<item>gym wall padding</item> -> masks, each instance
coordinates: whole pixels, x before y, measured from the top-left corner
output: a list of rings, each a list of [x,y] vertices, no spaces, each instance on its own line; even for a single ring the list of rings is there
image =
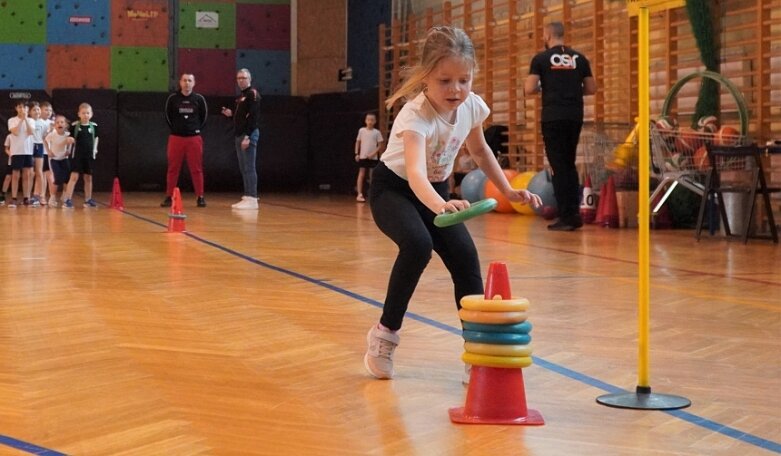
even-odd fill
[[[47,1],[41,0],[26,0],[28,1],[3,2],[0,12],[0,43],[25,43],[44,44],[46,37],[46,20],[47,12],[45,6]]]
[[[111,36],[110,25],[111,4],[107,1],[61,0],[47,2],[46,11],[47,15],[46,28],[47,43],[52,44],[109,45]]]
[[[48,84],[53,87],[98,88],[106,89],[111,87],[111,49],[106,46],[59,45],[49,45],[46,50],[46,68],[53,69],[48,76]]]
[[[200,2],[182,2],[179,9],[179,46],[185,48],[231,49],[236,47],[236,5],[228,3]],[[196,16],[198,12],[204,13],[204,17],[216,23],[216,28],[196,28]]]
[[[137,47],[111,47],[111,87],[121,91],[167,91],[169,83],[169,69],[168,52],[166,48]]]
[[[45,63],[46,59],[45,46],[29,44],[0,44],[0,61],[2,65],[0,69],[0,87],[7,89],[23,88],[28,89],[45,89],[46,85]]]
[[[225,95],[234,93],[236,89],[236,54],[233,50],[213,49],[191,49],[179,48],[178,53],[178,63],[179,73],[192,73],[195,78],[195,90],[205,95]]]
[[[164,47],[168,46],[169,31],[168,26],[169,19],[168,0],[111,0],[112,9],[111,24],[111,41],[114,46],[137,46]]]
[[[378,86],[379,76],[379,38],[378,34],[379,24],[391,24],[391,2],[384,2],[360,0],[348,0],[347,47],[347,65],[353,69],[352,79],[347,82],[347,90],[369,89]]]
[[[237,48],[245,49],[290,50],[290,5],[248,4],[236,4],[236,30]]]
[[[309,181],[313,190],[329,190],[336,193],[349,193],[353,191],[357,170],[357,165],[354,159],[354,149],[357,132],[363,125],[366,112],[376,112],[378,104],[378,90],[368,90],[342,93],[321,94],[311,96],[309,102],[310,145],[309,143],[311,170]]]
[[[168,93],[120,93],[118,98],[119,104],[119,175],[123,188],[129,191],[164,191],[167,165],[166,148],[169,131],[162,112]],[[257,167],[259,175],[259,187],[261,191],[297,191],[305,188],[307,164],[307,103],[305,98],[285,96],[263,96],[261,103],[260,136]],[[233,109],[236,100],[232,97],[206,97],[210,114],[202,134],[204,144],[204,168],[206,192],[241,192],[242,181],[235,152],[233,122],[220,113],[223,106]],[[185,164],[178,183],[184,192],[193,191],[187,166]]]

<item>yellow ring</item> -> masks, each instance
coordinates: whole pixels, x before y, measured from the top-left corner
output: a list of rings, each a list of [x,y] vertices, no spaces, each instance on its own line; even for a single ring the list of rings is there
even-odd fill
[[[459,311],[459,316],[462,320],[475,323],[498,324],[520,323],[526,320],[527,316],[525,312],[486,312],[462,308]]]
[[[487,344],[472,342],[464,342],[464,351],[476,354],[511,357],[529,357],[532,353],[532,344],[520,345],[503,345]]]
[[[461,357],[463,362],[467,364],[478,366],[501,368],[524,368],[530,366],[532,363],[532,357],[513,357],[495,356],[476,354],[468,352],[464,352]]]
[[[528,310],[529,302],[526,298],[508,299],[486,299],[481,295],[466,295],[461,300],[461,307],[471,310],[486,311],[524,311]]]

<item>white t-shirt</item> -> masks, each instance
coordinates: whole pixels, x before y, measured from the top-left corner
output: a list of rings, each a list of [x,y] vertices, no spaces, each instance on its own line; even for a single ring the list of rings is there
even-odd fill
[[[10,134],[11,138],[10,145],[10,151],[12,156],[17,155],[33,155],[33,148],[32,131],[27,131],[29,130],[26,122],[22,121],[17,115],[8,119],[8,127],[9,131],[21,124],[21,125],[17,134]]]
[[[381,158],[385,165],[400,177],[407,179],[402,135],[404,131],[414,131],[425,137],[427,174],[429,182],[442,182],[451,174],[455,158],[469,133],[476,127],[481,127],[484,120],[488,117],[490,110],[481,97],[471,92],[465,101],[457,109],[455,120],[452,124],[439,115],[423,93],[421,93],[403,106],[395,120],[390,133],[387,147]]]
[[[46,142],[48,143],[50,158],[57,161],[67,158],[70,151],[70,145],[66,142],[70,135],[70,132],[66,130],[62,136],[55,130],[46,135]]]
[[[42,119],[32,119],[35,126],[33,133],[33,142],[36,144],[42,144],[45,136],[48,132],[49,124],[47,120]]]
[[[370,130],[365,127],[359,128],[359,130],[356,140],[360,143],[359,154],[359,159],[376,159],[376,152],[379,146],[384,140],[381,133],[378,129],[374,128]]]

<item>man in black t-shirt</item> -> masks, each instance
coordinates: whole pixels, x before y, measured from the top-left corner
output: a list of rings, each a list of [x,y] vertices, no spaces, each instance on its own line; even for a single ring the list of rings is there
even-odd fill
[[[558,208],[559,220],[547,227],[551,230],[560,231],[574,231],[583,225],[579,212],[579,178],[575,164],[577,147],[583,122],[583,96],[596,93],[597,87],[593,77],[588,59],[581,53],[564,45],[564,28],[561,22],[553,22],[545,26],[543,37],[546,50],[535,55],[531,62],[529,75],[525,82],[525,95],[532,95],[542,92],[542,120],[541,125],[546,154],[553,171],[553,186]]]

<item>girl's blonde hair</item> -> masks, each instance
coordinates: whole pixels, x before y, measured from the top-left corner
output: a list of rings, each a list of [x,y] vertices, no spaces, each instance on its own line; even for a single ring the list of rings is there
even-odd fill
[[[421,60],[419,64],[404,71],[406,78],[405,82],[385,102],[387,109],[391,109],[394,103],[402,98],[410,98],[424,90],[423,81],[442,59],[450,57],[462,58],[471,68],[474,72],[477,68],[474,46],[470,38],[462,29],[448,26],[438,26],[429,30],[423,46]]]

